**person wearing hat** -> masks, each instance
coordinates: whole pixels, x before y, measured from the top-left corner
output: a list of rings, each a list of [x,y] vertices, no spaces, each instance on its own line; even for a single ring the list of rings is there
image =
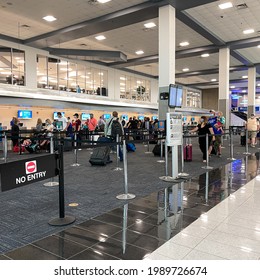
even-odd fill
[[[248,130],[248,135],[249,143],[251,143],[251,147],[255,147],[256,143],[256,137],[257,133],[259,130],[259,123],[254,114],[252,113],[245,124],[245,129]]]

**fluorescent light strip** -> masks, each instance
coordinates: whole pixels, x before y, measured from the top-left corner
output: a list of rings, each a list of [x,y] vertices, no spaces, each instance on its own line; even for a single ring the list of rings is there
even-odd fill
[[[100,36],[96,36],[95,39],[100,41],[105,39],[107,38],[103,35],[98,35]]]
[[[225,3],[219,4],[218,7],[223,10],[223,9],[227,9],[233,7],[233,4],[231,2],[227,2]]]
[[[150,22],[143,25],[147,28],[151,28],[156,27],[156,24],[152,22]]]
[[[49,22],[53,22],[54,21],[58,19],[54,17],[55,16],[49,15],[44,17],[43,18],[43,19]]]
[[[251,34],[255,32],[255,30],[253,29],[246,29],[248,30],[244,30],[243,33],[244,34]]]
[[[186,42],[181,42],[179,45],[182,47],[188,46],[189,44],[189,42],[185,41]]]
[[[141,55],[145,53],[144,52],[143,50],[139,50],[135,52],[137,55]]]

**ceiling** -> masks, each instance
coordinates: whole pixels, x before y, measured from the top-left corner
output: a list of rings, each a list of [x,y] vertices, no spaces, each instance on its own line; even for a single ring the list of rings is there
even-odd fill
[[[247,79],[241,79],[242,75],[247,75],[247,66],[257,66],[257,78],[260,84],[260,48],[256,48],[260,43],[260,0],[150,0],[112,0],[104,4],[99,3],[95,0],[46,0],[42,1],[28,0],[0,0],[0,15],[1,19],[0,32],[0,38],[43,49],[48,49],[51,54],[77,59],[96,61],[110,67],[147,75],[149,77],[158,77],[158,11],[161,6],[169,4],[173,5],[176,9],[176,82],[201,89],[218,87],[218,66],[219,60],[218,51],[220,47],[230,46],[231,50],[230,66],[234,67],[230,73],[230,85],[234,85],[241,91],[247,89]],[[234,7],[224,10],[219,9],[218,4],[231,1]],[[47,15],[53,15],[58,19],[49,23],[41,19]],[[157,25],[150,29],[143,27],[146,22],[153,22]],[[254,33],[244,35],[243,30],[254,28]],[[94,39],[98,35],[104,35],[107,39],[100,41]],[[180,47],[179,42],[188,41],[190,46]],[[210,57],[202,58],[201,53],[209,53]],[[143,50],[144,54],[136,55],[136,50]],[[182,68],[189,68],[189,72],[183,72]]]

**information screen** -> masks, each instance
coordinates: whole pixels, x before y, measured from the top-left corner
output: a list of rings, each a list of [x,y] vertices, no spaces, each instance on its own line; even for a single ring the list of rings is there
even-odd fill
[[[169,99],[168,103],[169,107],[173,108],[177,107],[181,107],[182,105],[183,94],[183,90],[181,86],[177,86],[177,85],[170,84],[169,89]]]
[[[81,120],[86,121],[88,119],[90,119],[90,114],[86,113],[82,113],[81,116]]]
[[[142,120],[143,121],[144,120],[144,116],[138,116],[138,120]]]
[[[106,118],[106,120],[111,118],[111,114],[104,114],[103,116],[105,120]]]
[[[32,111],[30,110],[18,110],[18,118],[21,119],[32,119]]]

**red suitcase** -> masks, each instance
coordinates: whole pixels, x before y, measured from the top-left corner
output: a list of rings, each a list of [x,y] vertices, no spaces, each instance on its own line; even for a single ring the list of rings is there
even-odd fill
[[[186,144],[184,147],[184,161],[192,161],[192,144]]]

